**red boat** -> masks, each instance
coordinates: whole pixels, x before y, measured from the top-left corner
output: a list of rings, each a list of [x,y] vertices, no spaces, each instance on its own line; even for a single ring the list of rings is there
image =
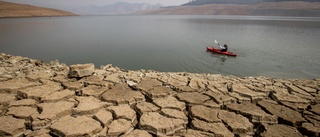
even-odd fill
[[[232,56],[236,56],[238,55],[232,52],[227,52],[229,51],[225,52],[221,52],[220,49],[211,47],[207,47],[207,50],[212,52],[225,55]]]

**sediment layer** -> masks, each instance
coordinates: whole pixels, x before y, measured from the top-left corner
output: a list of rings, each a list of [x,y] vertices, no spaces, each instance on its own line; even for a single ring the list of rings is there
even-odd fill
[[[69,66],[55,61],[48,63],[24,57],[8,55],[1,53],[0,61],[0,136],[130,136],[139,136],[143,137],[162,136],[195,136],[199,137],[220,136],[287,136],[294,137],[311,136],[318,137],[320,132],[320,79],[284,79],[261,77],[243,77],[227,76],[216,74],[198,74],[182,72],[160,72],[149,70],[141,70],[133,71],[107,65],[97,68],[92,64],[78,64]]]

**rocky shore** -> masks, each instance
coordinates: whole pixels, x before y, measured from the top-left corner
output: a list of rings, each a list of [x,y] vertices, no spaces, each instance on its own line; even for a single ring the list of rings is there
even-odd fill
[[[78,64],[69,66],[55,61],[48,63],[24,57],[8,55],[1,53],[0,61],[0,136],[97,136],[115,136],[138,137],[167,136],[203,137],[219,136],[224,137],[266,136],[264,137],[274,136],[303,137],[301,136],[319,137],[320,131],[320,79],[281,79],[261,77],[239,77],[214,74],[197,74],[182,72],[159,72],[148,70],[139,70],[135,71],[125,70],[108,65],[97,68],[92,64]]]

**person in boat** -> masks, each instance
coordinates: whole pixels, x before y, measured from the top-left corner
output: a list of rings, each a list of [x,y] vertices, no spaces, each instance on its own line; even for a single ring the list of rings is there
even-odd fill
[[[220,51],[223,52],[227,52],[228,48],[227,44],[224,44],[222,47],[219,43],[218,45],[220,46]]]

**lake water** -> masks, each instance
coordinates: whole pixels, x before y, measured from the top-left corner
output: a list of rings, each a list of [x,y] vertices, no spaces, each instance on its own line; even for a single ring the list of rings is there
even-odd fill
[[[97,68],[101,65],[112,64],[121,68],[131,70],[143,69],[160,71],[206,73],[241,76],[264,76],[280,78],[320,78],[320,18],[266,17],[240,16],[168,16],[159,16],[90,16],[27,18],[0,19],[0,52],[15,55],[25,56],[49,62],[56,59],[69,65],[80,63],[94,63]],[[214,43],[214,39],[222,44],[227,43],[230,51],[237,53],[238,57],[229,57],[206,52],[206,46],[219,47]]]

